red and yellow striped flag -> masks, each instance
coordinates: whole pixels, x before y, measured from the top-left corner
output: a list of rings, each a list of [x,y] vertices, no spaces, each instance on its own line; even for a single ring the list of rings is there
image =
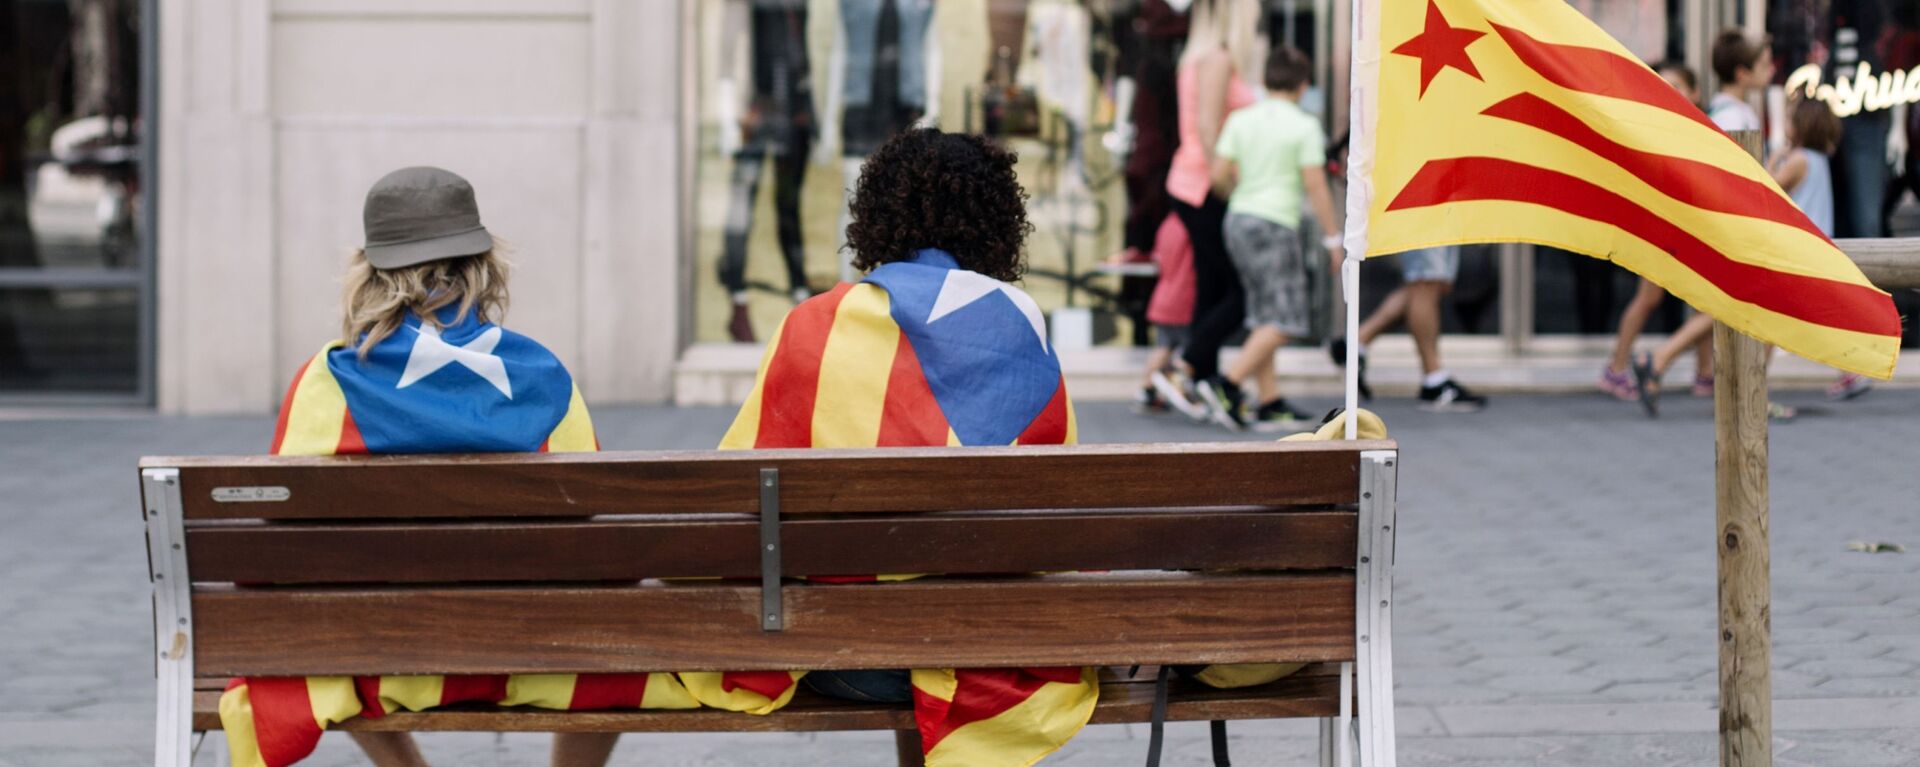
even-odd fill
[[[929,250],[914,261],[882,265],[862,284],[842,286],[804,302],[789,314],[769,347],[753,389],[721,445],[722,449],[814,447],[833,448],[994,444],[1071,444],[1077,440],[1075,419],[1056,357],[1039,332],[1038,308],[1017,289],[959,269],[951,257]],[[915,713],[929,767],[1027,767],[1059,749],[1087,723],[1097,702],[1098,682],[1092,668],[1001,668],[997,669],[922,669],[912,671]]]
[[[1457,243],[1529,242],[1613,260],[1744,333],[1821,363],[1885,379],[1893,372],[1902,323],[1888,295],[1872,286],[1851,261],[1800,212],[1758,163],[1654,72],[1567,3],[1535,0],[1356,0],[1348,252],[1371,256]]]

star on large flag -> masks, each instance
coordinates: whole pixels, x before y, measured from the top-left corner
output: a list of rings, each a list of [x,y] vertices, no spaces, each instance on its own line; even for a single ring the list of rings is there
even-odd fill
[[[457,363],[481,377],[510,400],[514,396],[504,361],[493,352],[503,333],[498,326],[489,328],[464,345],[456,346],[443,340],[440,330],[430,324],[422,324],[414,328],[417,335],[401,377],[395,388],[405,388],[451,364]]]
[[[1902,326],[1894,306],[1776,185],[1762,166],[1648,67],[1567,3],[1547,0],[1357,0],[1347,250],[1365,257],[1459,243],[1526,242],[1561,248],[1617,262],[1744,333],[1838,368],[1886,379],[1892,374]]]

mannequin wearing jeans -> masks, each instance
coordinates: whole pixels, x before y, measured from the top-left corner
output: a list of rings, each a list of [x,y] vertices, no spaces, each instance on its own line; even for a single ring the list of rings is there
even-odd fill
[[[774,174],[776,226],[794,300],[809,298],[800,215],[800,195],[816,129],[807,48],[807,11],[803,0],[740,0],[734,9],[735,30],[743,31],[748,41],[752,92],[739,122],[740,148],[736,151],[719,277],[733,302],[728,334],[738,343],[755,340],[746,310],[746,260],[759,184],[770,164]],[[731,82],[723,79],[721,90],[731,90]],[[733,55],[722,60],[738,61]]]
[[[840,24],[833,48],[827,134],[835,134],[833,121],[837,120],[844,183],[850,187],[856,182],[866,159],[885,139],[930,117],[929,106],[937,103],[941,75],[937,36],[930,34],[934,16],[934,0],[839,0]],[[842,250],[842,280],[854,280],[848,253]],[[840,222],[843,233],[850,218],[850,210],[843,201]]]

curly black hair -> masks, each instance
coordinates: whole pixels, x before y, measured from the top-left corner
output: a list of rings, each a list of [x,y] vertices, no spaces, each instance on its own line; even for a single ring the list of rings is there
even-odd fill
[[[918,249],[937,248],[952,254],[962,268],[1006,282],[1018,280],[1025,273],[1024,242],[1033,229],[1026,216],[1027,193],[1015,177],[1016,155],[978,135],[944,133],[936,129],[914,129],[895,134],[865,161],[851,204],[851,220],[845,233],[855,266],[865,272],[886,263],[909,260]]]

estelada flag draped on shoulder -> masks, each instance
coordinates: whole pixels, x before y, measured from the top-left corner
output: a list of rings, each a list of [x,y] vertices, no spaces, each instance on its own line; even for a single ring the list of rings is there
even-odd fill
[[[1526,241],[1613,260],[1744,333],[1834,367],[1882,378],[1892,376],[1901,327],[1894,305],[1789,199],[1756,161],[1654,72],[1567,3],[1542,0],[1356,0],[1347,251],[1370,256],[1456,243]]]
[[[451,452],[588,452],[598,450],[590,415],[568,371],[552,353],[530,339],[450,309],[439,316],[440,327],[413,317],[361,359],[357,351],[335,341],[315,356],[296,374],[281,409],[272,450],[277,455]],[[705,702],[672,674],[540,674],[505,676],[431,676],[246,678],[233,680],[220,702],[220,712],[236,767],[286,767],[311,754],[325,728],[353,717],[377,717],[396,710],[420,710],[457,702],[488,702],[559,709],[694,708]],[[737,701],[740,709],[769,701],[753,688],[756,675],[745,675],[747,684],[715,692],[716,705]]]
[[[801,304],[788,316],[766,353],[754,388],[721,445],[723,449],[819,447],[1069,444],[1077,440],[1074,415],[1038,304],[1020,289],[960,268],[948,253],[925,249],[911,261],[883,264],[858,285],[844,285]],[[912,671],[916,717],[929,767],[1026,767],[1058,749],[1085,725],[1097,701],[1098,685],[1092,669],[926,669]]]
[[[361,358],[357,350],[337,341],[327,345],[297,372],[282,405],[273,444],[275,455],[388,454],[451,452],[569,452],[597,450],[588,411],[568,371],[550,351],[531,339],[448,307],[439,315],[439,327],[413,316]]]

